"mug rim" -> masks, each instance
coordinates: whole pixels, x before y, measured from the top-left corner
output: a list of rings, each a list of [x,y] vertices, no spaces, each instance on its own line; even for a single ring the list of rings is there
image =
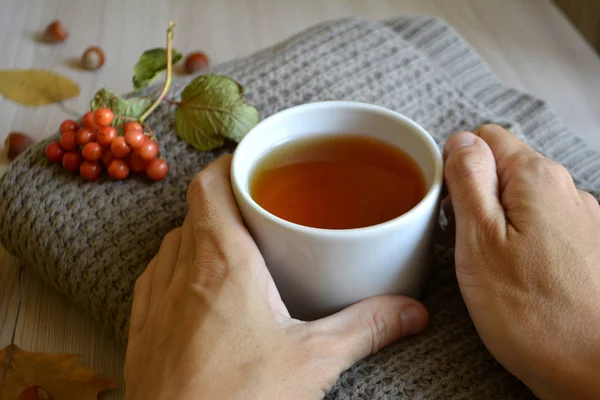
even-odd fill
[[[402,114],[384,107],[362,102],[346,101],[320,101],[291,107],[280,111],[262,120],[248,132],[235,149],[231,163],[230,179],[232,187],[240,194],[244,201],[264,218],[277,225],[305,234],[330,237],[336,236],[381,234],[388,230],[393,229],[410,219],[441,193],[443,179],[443,161],[441,153],[436,143],[430,134],[416,122]],[[406,212],[392,219],[377,224],[359,228],[339,229],[332,229],[311,227],[288,221],[271,213],[258,204],[249,193],[248,184],[243,185],[238,175],[239,152],[244,150],[244,143],[248,143],[252,137],[260,134],[261,128],[278,120],[286,118],[293,114],[324,108],[345,108],[356,109],[385,115],[401,121],[409,126],[424,142],[434,158],[434,174],[433,179],[425,195],[416,205]]]

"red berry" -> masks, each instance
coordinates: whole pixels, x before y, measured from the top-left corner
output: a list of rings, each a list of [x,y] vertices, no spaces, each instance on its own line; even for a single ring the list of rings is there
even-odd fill
[[[102,127],[99,131],[97,137],[97,142],[102,146],[108,147],[117,136],[117,131],[114,127],[108,126],[104,127]]]
[[[77,146],[77,135],[75,131],[66,131],[65,133],[61,135],[60,140],[60,144],[62,148],[68,151],[76,150]]]
[[[209,64],[208,58],[205,53],[199,52],[194,52],[187,55],[185,62],[185,68],[186,72],[190,74],[204,69],[208,68]]]
[[[112,124],[114,116],[113,112],[109,109],[104,107],[97,109],[94,114],[94,121],[97,125],[102,126],[108,126]]]
[[[45,154],[47,158],[50,162],[56,163],[60,163],[65,153],[64,149],[62,148],[58,142],[51,142],[46,146],[45,150]]]
[[[7,137],[5,141],[5,149],[9,160],[13,160],[24,151],[34,143],[34,140],[30,137],[22,133],[18,132],[11,132]]]
[[[149,138],[146,138],[145,142],[140,147],[135,150],[144,160],[149,161],[153,159],[157,156],[159,152],[159,148],[157,143]]]
[[[130,167],[133,171],[138,173],[145,172],[148,164],[148,162],[140,157],[140,155],[135,152],[130,155],[128,159],[128,163]]]
[[[124,158],[128,156],[131,151],[131,149],[127,144],[124,137],[123,136],[119,136],[113,140],[110,147],[111,150],[114,155],[119,158]]]
[[[44,37],[45,41],[50,42],[61,42],[65,40],[68,36],[68,32],[64,25],[58,20],[55,20],[48,25],[44,33]]]
[[[73,151],[69,151],[64,155],[62,159],[62,163],[63,167],[69,171],[73,172],[78,171],[82,161],[82,157],[80,153],[78,152]]]
[[[96,161],[84,161],[81,165],[79,170],[81,176],[85,179],[89,181],[95,181],[101,176],[102,172],[102,167],[100,163]]]
[[[112,160],[116,158],[116,156],[111,152],[110,148],[105,148],[103,151],[101,158],[102,163],[105,167],[109,167],[108,166]]]
[[[136,130],[141,131],[143,130],[141,125],[139,123],[131,121],[127,122],[126,122],[124,126],[124,131],[125,133],[129,131],[130,130]]]
[[[158,181],[164,179],[168,173],[168,168],[169,170],[168,163],[163,159],[153,159],[148,165],[146,170],[146,174],[151,180]]]
[[[96,161],[100,159],[102,155],[102,146],[99,144],[95,142],[90,142],[85,145],[82,150],[82,155],[86,160],[91,161]]]
[[[125,133],[124,137],[126,142],[131,148],[135,149],[141,147],[144,143],[146,139],[146,135],[141,131],[135,130],[129,130]]]
[[[85,127],[80,129],[77,133],[77,144],[83,146],[88,143],[92,142],[96,140],[96,135],[95,131]]]
[[[96,46],[93,46],[86,49],[82,55],[81,60],[81,65],[84,69],[89,70],[95,70],[100,68],[104,64],[105,60],[104,53],[101,48]]]
[[[79,127],[79,126],[77,122],[73,120],[67,119],[62,122],[59,129],[61,134],[63,134],[68,131],[78,131]]]
[[[94,112],[92,111],[87,111],[89,112],[85,113],[82,119],[82,126],[93,130],[97,130],[101,127],[95,123],[94,120]]]
[[[130,171],[129,167],[125,161],[121,159],[115,159],[111,161],[108,167],[108,173],[111,178],[115,180],[121,180],[125,179],[129,175]]]

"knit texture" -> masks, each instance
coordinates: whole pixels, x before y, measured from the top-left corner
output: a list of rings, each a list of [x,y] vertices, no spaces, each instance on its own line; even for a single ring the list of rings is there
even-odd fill
[[[380,23],[353,18],[324,23],[311,28],[273,47],[246,58],[217,66],[212,72],[231,76],[244,86],[248,101],[259,109],[263,118],[288,107],[321,100],[351,100],[376,104],[403,113],[423,126],[441,146],[451,132],[470,129],[491,121],[507,126],[539,151],[567,166],[579,187],[599,195],[593,189],[600,186],[600,157],[566,129],[544,102],[502,84],[482,62],[473,49],[442,21],[429,17],[404,17]],[[57,290],[89,311],[98,321],[125,341],[134,281],[157,251],[164,235],[182,222],[187,210],[185,196],[188,183],[201,168],[227,149],[201,153],[179,140],[174,133],[174,106],[162,104],[147,122],[153,128],[171,168],[167,179],[154,184],[138,177],[115,183],[106,179],[89,183],[47,162],[44,156],[45,141],[29,149],[15,161],[0,181],[0,240],[7,249]],[[431,279],[422,297],[431,314],[431,324],[424,333],[401,341],[358,363],[344,373],[326,399],[528,399],[534,396],[494,360],[478,338],[463,302],[456,282],[452,249],[438,245]],[[172,96],[178,95],[188,80],[175,81]]]

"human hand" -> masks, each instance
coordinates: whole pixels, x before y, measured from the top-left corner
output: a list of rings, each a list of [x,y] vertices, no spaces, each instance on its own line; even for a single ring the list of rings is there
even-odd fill
[[[600,399],[600,257],[600,208],[597,201],[588,193],[577,190],[570,175],[565,168],[536,152],[498,125],[487,125],[478,129],[476,133],[460,132],[449,138],[445,147],[445,177],[456,220],[456,272],[461,291],[477,330],[488,350],[504,367],[524,382],[541,399]]]
[[[321,399],[334,384],[341,373],[355,362],[404,336],[419,332],[427,326],[428,316],[425,307],[415,300],[401,296],[381,296],[365,300],[329,317],[313,322],[304,322],[290,318],[259,251],[241,220],[230,187],[229,177],[230,157],[222,157],[195,177],[189,187],[187,196],[190,209],[182,227],[174,230],[166,236],[158,253],[136,282],[125,365],[126,400],[151,399]]]

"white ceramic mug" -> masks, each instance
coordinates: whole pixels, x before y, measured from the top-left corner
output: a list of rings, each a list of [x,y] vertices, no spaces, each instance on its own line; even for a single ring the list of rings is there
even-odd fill
[[[358,301],[375,295],[390,294],[402,294],[415,297],[419,295],[428,274],[428,257],[431,253],[432,234],[438,221],[439,201],[443,178],[442,158],[436,143],[422,127],[403,115],[381,107],[357,102],[332,101],[306,104],[288,109],[268,117],[253,128],[240,143],[234,153],[231,171],[232,187],[244,221],[263,255],[284,302],[294,318],[311,319],[332,313]],[[377,225],[355,229],[335,230],[307,227],[284,220],[266,211],[253,200],[248,189],[256,162],[282,142],[335,133],[375,137],[404,150],[417,162],[424,174],[428,190],[421,202],[408,212],[394,219]]]

